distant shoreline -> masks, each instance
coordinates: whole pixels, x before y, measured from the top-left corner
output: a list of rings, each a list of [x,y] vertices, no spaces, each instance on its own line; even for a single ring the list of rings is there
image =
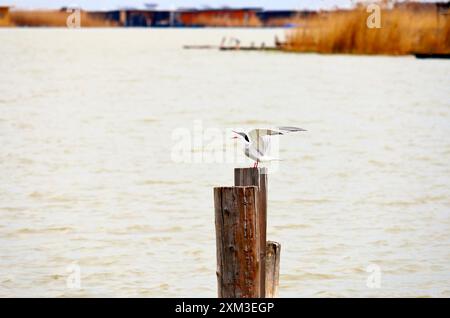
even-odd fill
[[[286,30],[286,41],[282,43],[275,42],[275,50],[303,53],[376,55],[415,55],[422,58],[436,57],[445,58],[450,54],[450,3],[442,3],[400,2],[390,8],[379,6],[374,7],[372,11],[367,7],[361,5],[349,10],[319,11],[269,11],[256,8],[227,8],[217,9],[165,11],[147,10],[86,11],[75,9],[20,11],[0,6],[0,26],[24,28],[28,27],[83,28],[137,28],[182,29],[224,28],[237,29],[279,29]],[[237,49],[245,50],[265,50],[242,46]]]

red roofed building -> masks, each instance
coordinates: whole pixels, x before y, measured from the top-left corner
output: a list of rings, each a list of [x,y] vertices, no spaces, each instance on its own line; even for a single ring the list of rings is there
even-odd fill
[[[240,27],[261,26],[261,22],[257,14],[262,10],[258,8],[243,8],[239,9],[223,8],[222,9],[184,10],[179,10],[177,13],[177,21],[180,25],[187,26],[233,26]]]

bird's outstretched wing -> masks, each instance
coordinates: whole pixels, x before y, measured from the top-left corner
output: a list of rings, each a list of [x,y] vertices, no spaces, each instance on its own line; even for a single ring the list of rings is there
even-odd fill
[[[261,155],[265,155],[269,153],[270,149],[270,137],[276,135],[283,135],[296,132],[303,131],[307,131],[304,129],[296,127],[284,126],[282,127],[278,127],[275,129],[254,129],[248,132],[248,134],[253,144],[256,149]]]
[[[250,131],[249,130],[248,134],[252,142],[253,147],[262,155],[267,155],[270,150],[270,137],[274,135],[280,135],[284,134],[280,131],[272,129],[254,129]]]
[[[284,134],[296,132],[302,131],[306,131],[307,130],[298,127],[284,126],[282,127],[278,127],[276,128]]]

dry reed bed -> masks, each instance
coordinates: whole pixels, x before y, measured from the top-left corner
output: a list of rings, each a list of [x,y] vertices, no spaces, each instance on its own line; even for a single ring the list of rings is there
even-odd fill
[[[288,34],[287,39],[286,50],[302,52],[333,53],[402,55],[414,53],[450,53],[450,14],[438,14],[436,10],[421,10],[403,9],[381,10],[381,28],[368,28],[366,22],[370,14],[360,8],[355,10],[323,12],[306,18],[299,18],[294,22],[300,26]]]

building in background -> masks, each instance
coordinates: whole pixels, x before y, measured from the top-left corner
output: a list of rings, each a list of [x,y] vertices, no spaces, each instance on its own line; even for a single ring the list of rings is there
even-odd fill
[[[221,27],[233,26],[240,27],[255,27],[262,26],[260,19],[258,17],[258,13],[263,10],[260,8],[222,8],[218,9],[204,9],[200,10],[196,9],[181,9],[177,11],[177,21],[181,26],[196,27],[216,26]]]
[[[10,18],[9,9],[11,9],[7,6],[0,6],[0,27],[5,26],[9,26],[10,24]]]
[[[180,9],[171,11],[163,10],[145,10],[127,9],[112,11],[100,11],[88,12],[93,18],[107,20],[116,23],[120,26],[129,27],[205,27],[211,26],[218,27],[256,27],[263,26],[257,14],[263,10],[259,8],[222,8],[220,9]]]
[[[96,19],[105,20],[109,21],[119,26],[126,27],[166,27],[171,26],[171,11],[144,10],[128,9],[122,9],[124,10],[104,11],[90,11],[89,14],[92,17]]]

